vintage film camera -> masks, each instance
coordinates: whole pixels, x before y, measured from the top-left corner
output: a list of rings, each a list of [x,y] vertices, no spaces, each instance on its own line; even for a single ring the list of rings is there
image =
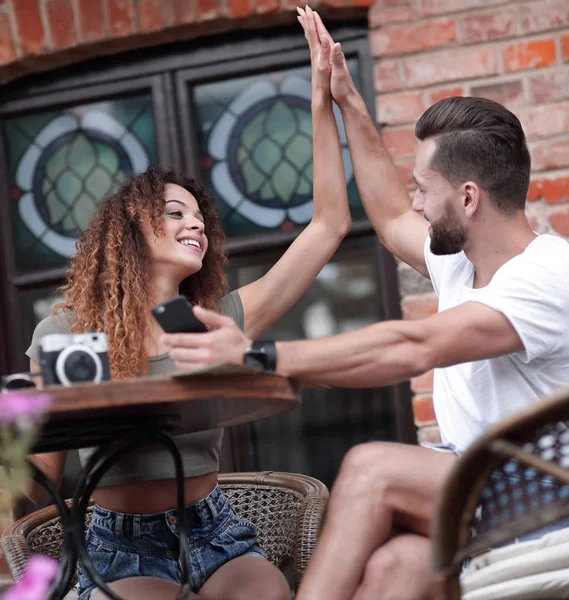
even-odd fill
[[[77,334],[49,334],[40,339],[40,365],[44,385],[62,384],[67,386],[77,383],[91,382],[96,383],[111,379],[108,356],[108,346],[106,334],[98,332]]]

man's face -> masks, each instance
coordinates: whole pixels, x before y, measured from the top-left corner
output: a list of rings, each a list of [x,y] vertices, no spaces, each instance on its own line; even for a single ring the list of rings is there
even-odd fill
[[[430,224],[429,233],[431,240],[431,252],[436,255],[442,255],[455,254],[462,251],[468,239],[468,231],[465,223],[461,220],[459,191],[453,187],[451,183],[436,171],[429,168],[431,158],[436,148],[436,140],[428,139],[421,143],[417,151],[413,176],[417,185],[413,200],[413,209],[422,214]]]

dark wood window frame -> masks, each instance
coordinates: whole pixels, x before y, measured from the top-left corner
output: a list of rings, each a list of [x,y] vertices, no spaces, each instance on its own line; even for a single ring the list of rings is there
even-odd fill
[[[48,73],[35,75],[2,87],[0,102],[0,182],[7,181],[4,120],[34,111],[56,109],[76,104],[115,99],[140,93],[151,93],[158,155],[160,161],[199,176],[198,161],[191,141],[196,139],[196,129],[191,112],[180,109],[191,104],[190,86],[231,76],[235,77],[310,64],[305,40],[300,32],[277,28],[269,30],[239,32],[104,57]],[[0,340],[10,340],[0,344],[0,373],[25,368],[22,358],[25,350],[24,343],[17,334],[19,313],[18,291],[61,282],[66,269],[59,268],[26,274],[16,274],[7,184],[0,187],[0,316]],[[334,37],[341,42],[347,58],[357,58],[362,94],[370,112],[374,114],[373,60],[369,52],[367,25],[361,22],[333,28]],[[382,300],[387,320],[401,318],[395,259],[376,241],[376,249],[379,258]],[[285,248],[295,238],[296,232],[277,232],[228,240],[229,256],[242,256],[268,249]],[[398,439],[409,442],[416,441],[408,384],[394,385]],[[354,222],[350,236],[371,236],[374,232],[368,220]]]

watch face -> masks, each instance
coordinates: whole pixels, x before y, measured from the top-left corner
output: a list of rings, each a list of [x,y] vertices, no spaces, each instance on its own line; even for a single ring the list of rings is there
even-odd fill
[[[250,366],[265,368],[266,357],[266,353],[260,350],[250,349],[246,351],[245,356],[244,364]]]

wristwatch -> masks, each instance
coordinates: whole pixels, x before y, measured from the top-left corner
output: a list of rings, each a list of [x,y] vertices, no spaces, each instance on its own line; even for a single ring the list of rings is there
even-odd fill
[[[251,346],[244,351],[244,365],[256,367],[269,371],[276,371],[276,363],[277,359],[275,342],[270,340],[257,340],[252,342]]]

